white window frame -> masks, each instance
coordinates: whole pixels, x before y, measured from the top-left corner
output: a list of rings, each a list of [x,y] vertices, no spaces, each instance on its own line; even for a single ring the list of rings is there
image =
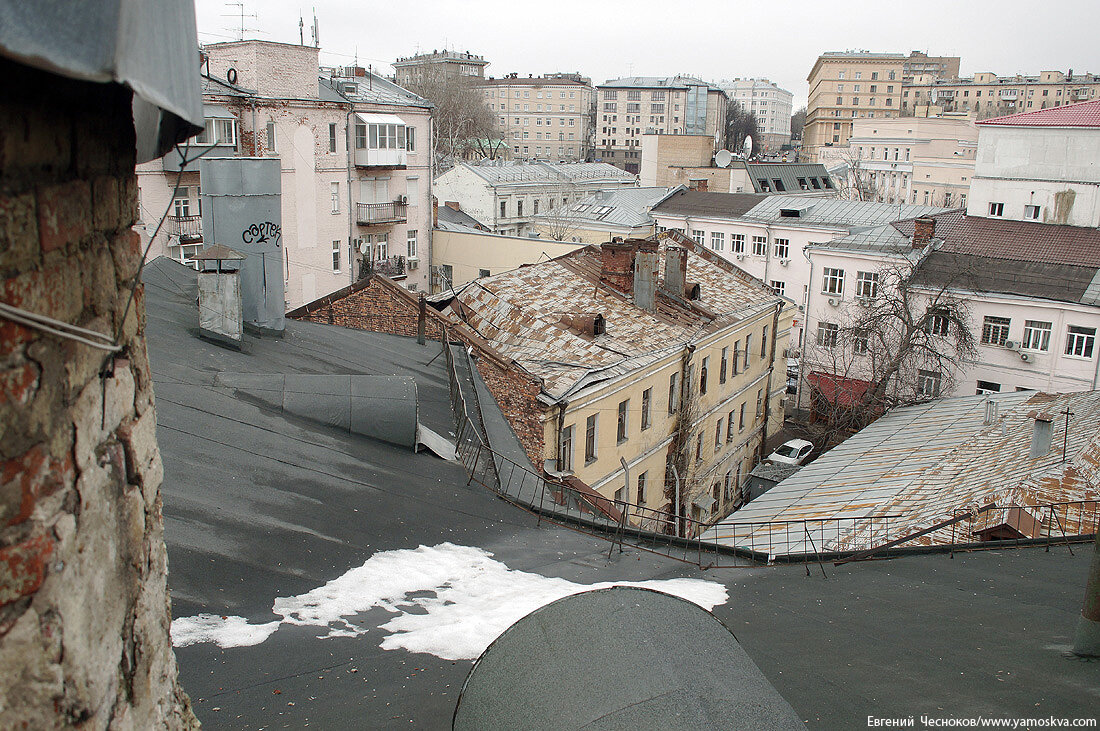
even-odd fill
[[[1040,352],[1049,351],[1051,337],[1052,333],[1053,323],[1046,321],[1041,321],[1025,320],[1023,335],[1020,348]]]
[[[845,273],[843,269],[826,267],[823,270],[822,288],[821,292],[824,294],[842,296],[844,291],[844,283]]]

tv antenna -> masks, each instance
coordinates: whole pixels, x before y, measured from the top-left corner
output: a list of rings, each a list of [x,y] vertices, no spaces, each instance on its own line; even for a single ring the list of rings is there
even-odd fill
[[[245,13],[245,4],[243,0],[233,0],[225,3],[228,8],[237,8],[235,12],[227,13],[223,13],[222,17],[236,18],[237,22],[234,26],[225,28],[235,33],[237,41],[243,41],[247,32],[259,32],[258,28],[250,27],[246,27],[246,18],[258,19],[257,13]]]

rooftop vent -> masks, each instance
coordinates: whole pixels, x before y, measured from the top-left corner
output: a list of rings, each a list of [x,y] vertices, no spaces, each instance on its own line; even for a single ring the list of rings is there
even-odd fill
[[[1046,456],[1051,450],[1053,431],[1053,416],[1044,412],[1032,411],[1027,415],[1034,420],[1032,438],[1029,454],[1032,459]]]
[[[202,336],[238,348],[242,345],[243,319],[240,270],[245,255],[221,245],[213,245],[192,257],[198,268],[197,280],[198,284],[199,331]]]

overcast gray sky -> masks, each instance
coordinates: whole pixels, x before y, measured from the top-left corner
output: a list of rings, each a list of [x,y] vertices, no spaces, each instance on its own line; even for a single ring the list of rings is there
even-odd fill
[[[314,7],[319,21],[322,64],[349,65],[357,52],[361,65],[371,64],[392,74],[389,64],[398,57],[445,47],[483,55],[490,63],[487,75],[580,71],[598,83],[620,76],[692,74],[708,80],[751,76],[768,78],[794,93],[796,107],[806,102],[806,76],[820,52],[860,48],[875,51],[906,52],[919,49],[934,55],[961,55],[963,75],[984,70],[1006,75],[1056,69],[1100,73],[1100,47],[1096,33],[1100,4],[1093,0],[926,0],[922,3],[875,0],[774,0],[752,3],[710,0],[545,0],[536,3],[519,0],[415,0],[411,2],[351,2],[347,0],[321,0],[314,6],[291,0],[245,1],[247,37],[298,43],[300,13],[305,16],[307,44]],[[239,9],[220,0],[196,0],[200,42],[215,42],[236,39]]]

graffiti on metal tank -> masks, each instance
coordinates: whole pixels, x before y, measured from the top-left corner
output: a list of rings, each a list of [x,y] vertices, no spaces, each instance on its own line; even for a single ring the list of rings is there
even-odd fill
[[[243,242],[247,244],[254,244],[273,243],[276,247],[280,246],[281,240],[281,227],[275,223],[269,222],[253,224],[243,231],[242,236]]]

